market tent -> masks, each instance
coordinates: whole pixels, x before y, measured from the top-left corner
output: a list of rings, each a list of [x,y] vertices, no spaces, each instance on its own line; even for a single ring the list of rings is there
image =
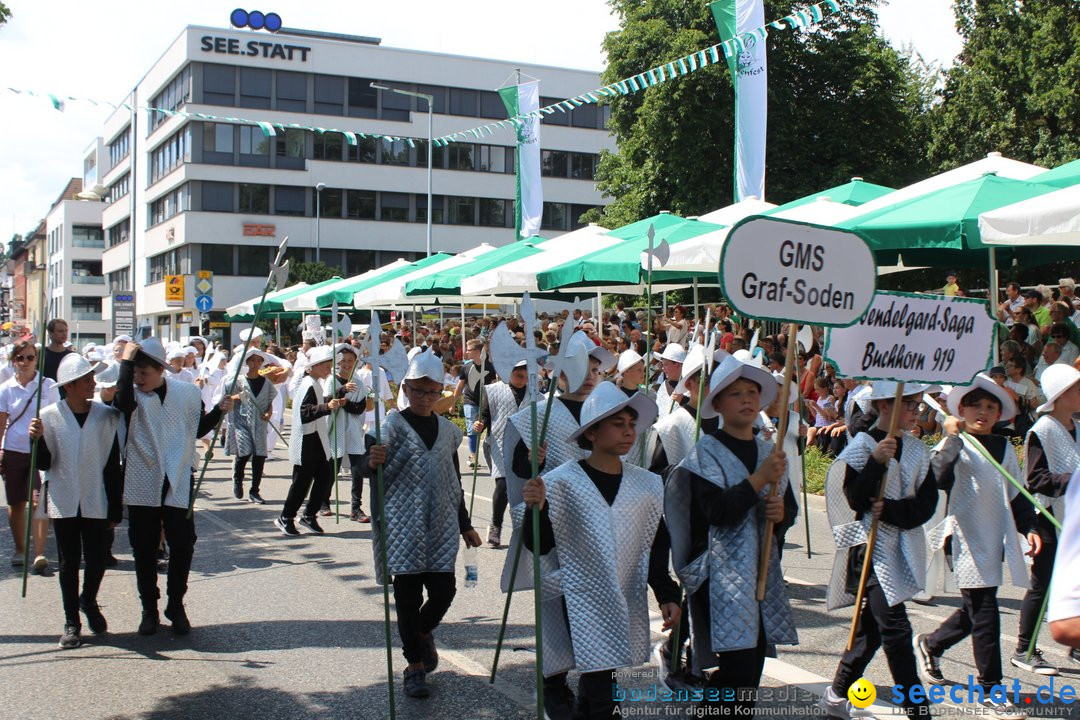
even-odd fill
[[[338,280],[334,283],[314,290],[309,289],[297,296],[289,298],[284,308],[288,311],[312,311],[318,309],[316,302],[317,297],[329,290],[333,290],[343,286],[350,285],[395,269],[411,265],[410,261],[399,258],[388,265],[372,269],[358,275]]]
[[[640,286],[645,280],[645,271],[641,266],[641,253],[648,249],[648,227],[653,226],[656,245],[665,240],[672,245],[720,228],[717,224],[682,218],[666,212],[656,216],[642,220],[612,231],[611,235],[624,240],[620,243],[538,273],[537,280],[541,291],[570,288],[617,286]],[[714,282],[716,277],[716,268],[706,273],[687,273],[667,272],[654,266],[653,279],[656,283],[689,283],[696,277],[707,277]]]
[[[703,215],[697,220],[717,224],[720,228],[691,238],[670,246],[668,259],[661,267],[654,263],[654,280],[657,276],[656,270],[661,269],[665,272],[700,273],[716,273],[719,267],[719,256],[731,226],[746,217],[767,212],[777,206],[751,197],[746,199]],[[640,253],[641,268],[647,271],[649,259],[647,250]]]
[[[354,307],[375,307],[398,302],[404,298],[406,284],[429,275],[440,273],[470,262],[497,250],[495,246],[486,243],[449,257],[440,262],[428,264],[404,274],[381,280],[376,284],[355,292],[351,301]]]
[[[1030,178],[1031,181],[1054,185],[1058,187],[1067,187],[1073,185],[1080,184],[1080,158],[1059,166]]]
[[[1080,246],[1080,183],[983,213],[977,219],[982,244],[1007,246],[1056,245]]]
[[[229,321],[240,322],[249,321],[253,318],[261,295],[226,308],[226,317],[232,319]],[[310,287],[307,283],[300,282],[294,285],[267,293],[265,300],[269,302],[279,301],[284,296],[290,296],[296,291]]]
[[[826,196],[821,196],[815,201],[803,204],[793,205],[789,207],[782,206],[765,214],[769,217],[823,225],[833,225],[863,213],[860,207],[835,201]]]
[[[847,183],[805,196],[776,207],[772,210],[766,211],[761,214],[776,216],[801,206],[814,203],[824,199],[840,204],[851,206],[860,206],[894,192],[893,188],[867,182],[859,177],[855,177]]]
[[[447,302],[459,302],[463,293],[461,285],[464,278],[542,253],[541,247],[547,240],[535,236],[516,241],[466,263],[410,281],[405,286],[405,296],[410,297],[445,298]]]
[[[765,202],[754,197],[750,197],[735,203],[704,214],[695,219],[715,224],[729,226],[750,215],[764,213],[776,207],[773,203]]]
[[[467,295],[485,294],[518,296],[527,291],[534,294],[538,292],[537,273],[623,241],[619,238],[609,234],[607,230],[594,224],[584,227],[548,240],[539,246],[541,252],[463,278],[461,282],[461,292]]]

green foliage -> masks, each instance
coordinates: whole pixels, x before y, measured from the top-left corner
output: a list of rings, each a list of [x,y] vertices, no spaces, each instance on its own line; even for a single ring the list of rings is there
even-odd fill
[[[826,477],[833,458],[820,450],[815,446],[808,446],[803,457],[806,487],[808,493],[820,495],[824,493]]]
[[[310,285],[330,279],[335,276],[335,269],[328,266],[322,262],[297,262],[294,260],[290,262],[288,284],[290,286],[300,282],[305,282]]]
[[[769,142],[767,152],[768,196],[772,202],[784,202],[860,176],[870,181],[896,186],[926,175],[923,151],[928,130],[923,119],[928,100],[927,77],[911,60],[893,49],[879,34],[872,2],[842,8],[810,32],[778,31],[769,36]],[[734,97],[728,66],[722,62],[639,93],[613,99],[609,128],[616,137],[618,153],[603,152],[597,174],[598,187],[615,200],[596,218],[607,227],[616,227],[666,209],[684,216],[697,215],[730,203],[733,197]],[[621,29],[609,34],[603,43],[609,61],[602,80],[609,83],[715,43],[719,38],[707,5],[676,0],[610,0],[621,19]],[[765,18],[781,17],[800,4],[785,0],[765,0]]]
[[[9,7],[4,3],[0,1],[0,27],[4,24],[10,19],[11,15],[11,11]]]
[[[1060,164],[1080,156],[1080,29],[1080,3],[1071,0],[956,0],[954,7],[958,28],[966,43],[957,63],[947,71],[939,105],[931,113],[930,160],[935,168],[943,170],[978,159],[989,151],[999,151],[1008,157],[1049,166]]]

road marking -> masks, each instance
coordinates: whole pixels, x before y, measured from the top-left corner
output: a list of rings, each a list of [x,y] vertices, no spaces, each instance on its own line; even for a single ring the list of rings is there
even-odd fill
[[[494,684],[489,684],[490,670],[459,652],[454,650],[439,648],[439,656],[447,660],[468,676],[482,679],[483,683],[516,704],[525,709],[534,708],[536,704],[536,698],[530,693],[517,686],[502,680],[497,675]]]

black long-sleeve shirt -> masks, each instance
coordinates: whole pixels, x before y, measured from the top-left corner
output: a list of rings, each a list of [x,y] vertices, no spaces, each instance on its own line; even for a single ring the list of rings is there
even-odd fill
[[[512,459],[512,469],[517,477],[528,478],[533,475],[528,446],[524,439],[520,439],[515,447]],[[558,396],[556,400],[562,403],[579,423],[582,407],[584,401],[569,400]],[[538,467],[539,471],[543,471],[545,464],[541,462]],[[538,407],[538,411],[542,414],[542,409]],[[541,431],[538,426],[537,431]]]
[[[654,536],[650,551],[648,570],[648,584],[659,604],[679,602],[679,588],[669,573],[670,538],[665,527],[661,522]],[[587,461],[583,460],[578,463],[594,484],[609,506],[613,504],[621,487],[622,473],[614,474],[603,472],[589,465]],[[556,545],[554,533],[549,514],[549,507],[546,503],[540,513],[540,555],[547,555]],[[526,512],[523,526],[522,537],[526,548],[533,552],[533,514],[531,510]]]
[[[399,412],[403,418],[417,434],[428,449],[432,448],[438,436],[439,417],[435,413],[425,416],[417,415],[410,407]],[[458,510],[458,519],[459,531],[462,535],[473,529],[467,507],[465,506],[463,487],[461,492]],[[452,459],[454,469],[459,478],[459,488],[460,486],[460,464],[457,452],[453,452]],[[370,447],[375,444],[375,438],[369,434],[366,438],[367,451],[370,451]],[[375,477],[376,471],[368,468],[368,477]]]
[[[123,413],[126,427],[130,425],[131,417],[137,407],[134,384],[134,363],[129,360],[121,360],[116,390],[112,405]],[[215,406],[210,412],[204,412],[200,403],[200,414],[197,422],[198,426],[195,434],[196,438],[204,436],[216,427],[221,418],[221,411],[220,406]],[[167,383],[163,382],[160,386],[154,390],[163,404],[167,390]]]
[[[954,469],[964,443],[959,436],[948,435],[941,449],[933,454],[931,464],[939,489],[945,490],[950,498],[955,479]],[[1009,505],[1011,510],[1017,530],[1025,535],[1035,529],[1036,517],[1033,505],[1018,492]],[[998,463],[1003,463],[1009,442],[1004,436],[989,434],[991,435],[971,435],[986,448]]]
[[[119,523],[123,516],[123,487],[124,481],[120,447],[118,438],[114,435],[112,447],[102,472],[103,480],[106,492],[108,521]],[[39,470],[46,471],[52,468],[52,455],[43,436],[38,441],[37,465]],[[72,412],[80,427],[84,426],[90,412],[78,413]]]

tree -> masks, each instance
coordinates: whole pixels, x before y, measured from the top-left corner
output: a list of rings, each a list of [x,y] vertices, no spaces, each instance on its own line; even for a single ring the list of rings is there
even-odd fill
[[[946,169],[974,160],[992,151],[999,151],[1008,157],[1049,166],[1060,164],[1080,156],[1080,25],[1080,4],[1073,0],[956,0],[954,7],[958,29],[966,44],[956,64],[947,71],[940,102],[931,113],[930,158],[935,168]]]
[[[830,15],[814,31],[773,31],[768,38],[769,101],[766,187],[769,201],[784,202],[858,177],[894,187],[924,177],[926,126],[922,119],[928,103],[925,79],[910,59],[895,50],[879,35],[873,3],[860,3]],[[733,202],[734,96],[727,63],[719,63],[640,92],[612,100],[610,127],[619,151],[602,153],[597,175],[598,187],[615,200],[603,211],[588,217],[613,228],[666,209],[684,216],[701,214]],[[719,37],[707,5],[680,0],[610,0],[621,19],[621,27],[603,41],[609,62],[602,81],[613,82],[716,43]],[[789,0],[765,0],[766,19],[782,18],[797,5]]]
[[[298,262],[294,260],[290,263],[289,270],[288,285],[291,286],[300,282],[304,282],[311,285],[328,280],[335,276],[335,269],[331,268],[322,262]]]
[[[11,10],[2,2],[0,2],[0,27],[4,24],[10,19],[11,15]]]

